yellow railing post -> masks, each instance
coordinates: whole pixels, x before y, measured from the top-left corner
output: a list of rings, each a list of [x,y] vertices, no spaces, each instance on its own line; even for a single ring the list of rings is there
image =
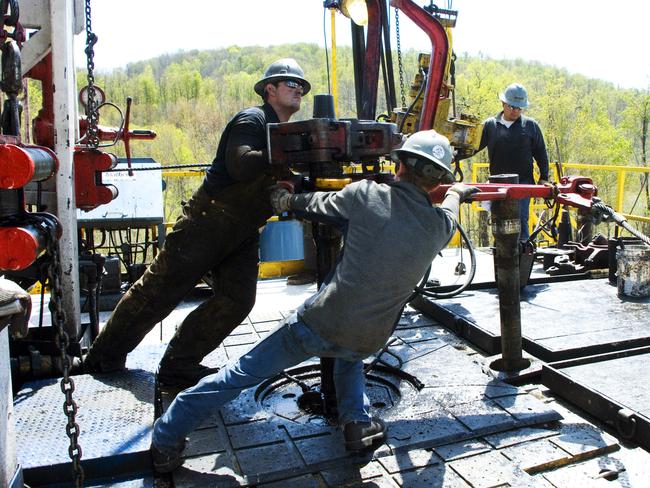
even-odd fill
[[[624,188],[626,176],[626,171],[618,169],[617,174],[618,172],[617,183],[616,208],[616,212],[623,213],[624,195]]]

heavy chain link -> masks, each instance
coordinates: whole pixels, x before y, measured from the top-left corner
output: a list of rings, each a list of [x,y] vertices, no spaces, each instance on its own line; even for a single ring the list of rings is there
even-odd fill
[[[69,375],[71,363],[67,353],[69,337],[64,327],[66,317],[62,302],[61,267],[58,240],[56,234],[56,226],[52,226],[48,239],[47,250],[51,260],[48,270],[48,279],[50,286],[51,298],[49,307],[52,315],[52,323],[56,330],[56,343],[59,349],[62,363],[63,377],[60,384],[61,390],[65,396],[65,400],[63,404],[63,411],[67,418],[66,433],[70,441],[68,453],[72,462],[76,488],[83,487],[84,471],[81,465],[82,449],[78,442],[80,430],[75,418],[78,407],[72,397],[75,387],[74,382]]]
[[[396,37],[397,50],[398,62],[399,78],[400,82],[401,106],[406,108],[406,102],[404,86],[404,72],[402,56],[401,45],[400,31],[399,20],[399,12],[398,8],[395,8],[395,15]]]
[[[86,113],[88,124],[86,138],[86,146],[96,148],[99,146],[99,141],[97,125],[98,125],[98,118],[96,94],[94,83],[94,46],[98,39],[96,35],[92,32],[91,19],[91,9],[90,0],[85,0],[85,7],[86,37],[86,45],[85,52],[87,59],[87,81],[88,79]]]

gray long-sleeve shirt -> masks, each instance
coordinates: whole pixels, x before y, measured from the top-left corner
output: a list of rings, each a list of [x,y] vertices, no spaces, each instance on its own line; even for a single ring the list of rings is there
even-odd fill
[[[322,337],[353,351],[370,354],[381,348],[390,336],[404,304],[436,255],[447,243],[455,230],[455,219],[451,213],[442,208],[432,206],[425,192],[411,183],[397,182],[387,185],[365,180],[348,185],[338,192],[320,192],[292,195],[290,205],[293,210],[315,215],[345,220],[347,224],[343,256],[330,281],[322,286],[318,292],[307,300],[298,312],[309,327]]]

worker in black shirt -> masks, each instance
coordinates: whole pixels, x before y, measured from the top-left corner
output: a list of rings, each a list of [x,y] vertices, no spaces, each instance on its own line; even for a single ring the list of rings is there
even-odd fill
[[[124,295],[86,356],[82,369],[87,372],[112,372],[124,369],[127,354],[135,348],[148,332],[180,303],[207,272],[211,271],[213,295],[191,312],[185,319],[170,342],[159,366],[158,381],[163,386],[186,388],[193,385],[202,377],[215,371],[200,364],[203,358],[218,346],[231,331],[245,319],[255,303],[258,268],[259,229],[273,213],[269,200],[269,188],[277,178],[277,169],[269,164],[266,146],[266,124],[287,121],[300,109],[302,98],[311,88],[295,59],[285,58],[272,63],[254,88],[264,101],[262,106],[245,109],[235,115],[223,131],[215,158],[202,184],[183,208],[183,213],[166,239],[163,247],[145,273]]]
[[[533,158],[536,162],[540,173],[539,184],[547,184],[549,175],[548,157],[542,132],[537,122],[533,119],[522,114],[523,109],[528,108],[528,98],[526,89],[520,84],[512,83],[500,96],[503,108],[501,112],[485,121],[479,151],[487,146],[490,165],[490,174],[519,174],[519,183],[528,184],[534,184],[533,169]],[[520,199],[521,240],[526,241],[530,237],[528,222],[530,198]]]

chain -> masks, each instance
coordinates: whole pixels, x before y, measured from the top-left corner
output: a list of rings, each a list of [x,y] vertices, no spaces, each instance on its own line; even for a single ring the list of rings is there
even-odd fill
[[[400,84],[401,102],[401,106],[404,107],[406,106],[406,102],[404,86],[404,71],[402,58],[401,43],[399,21],[399,12],[398,8],[395,8],[395,15],[396,37],[397,48],[398,64]]]
[[[88,122],[87,133],[87,147],[97,148],[99,146],[98,127],[98,117],[96,96],[94,84],[94,46],[98,39],[91,29],[91,9],[90,0],[85,0],[85,7],[86,35],[86,45],[85,52],[87,59],[87,78],[88,82],[87,97],[86,114]]]
[[[58,240],[56,234],[56,225],[52,225],[48,237],[47,249],[51,260],[48,270],[49,281],[51,293],[50,308],[53,324],[56,329],[56,342],[59,349],[62,363],[63,375],[60,385],[65,397],[63,405],[63,411],[67,418],[66,433],[70,441],[68,452],[69,456],[72,461],[76,488],[83,486],[84,472],[81,463],[82,449],[78,442],[80,430],[75,418],[78,407],[72,397],[75,388],[74,383],[69,374],[71,364],[67,352],[69,337],[64,328],[66,317],[62,302],[61,267]]]

